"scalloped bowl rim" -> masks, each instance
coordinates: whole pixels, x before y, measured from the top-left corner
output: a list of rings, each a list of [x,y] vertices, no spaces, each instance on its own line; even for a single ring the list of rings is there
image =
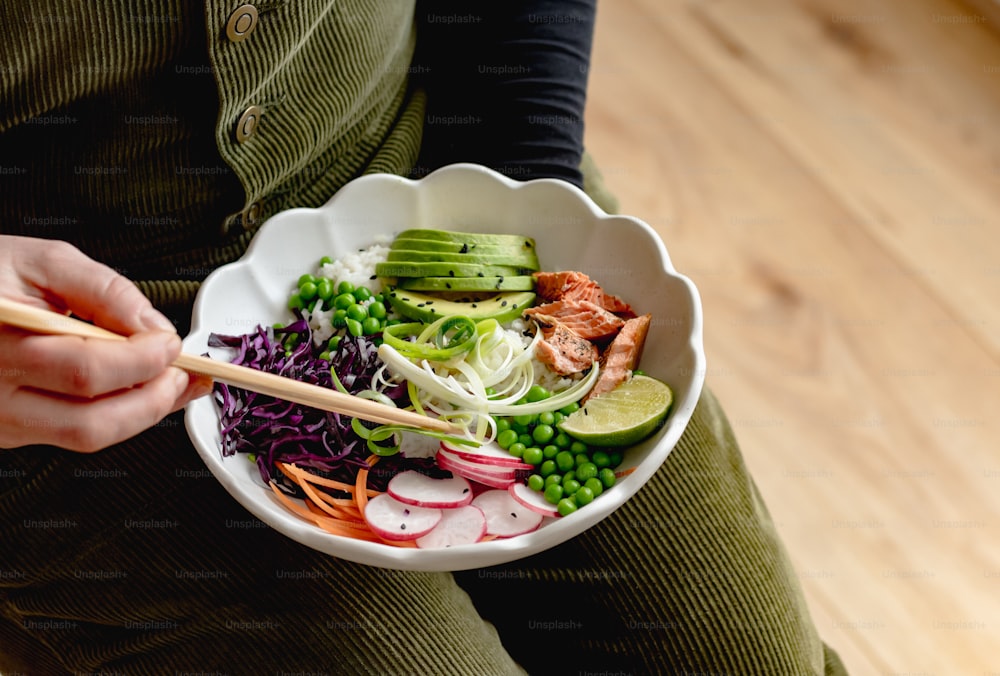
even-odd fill
[[[405,570],[442,571],[467,569],[502,564],[543,551],[586,531],[622,505],[653,475],[676,445],[688,423],[703,388],[705,372],[702,311],[699,294],[691,280],[676,271],[660,238],[650,226],[636,217],[607,214],[581,190],[564,181],[554,179],[514,180],[480,165],[460,164],[446,166],[416,180],[388,174],[368,174],[350,182],[319,208],[293,208],[274,215],[263,224],[240,259],[215,270],[204,280],[195,302],[190,333],[184,340],[185,352],[205,353],[208,332],[235,333],[230,326],[221,326],[207,316],[231,277],[250,285],[261,284],[253,272],[270,257],[290,246],[278,231],[283,227],[316,228],[324,233],[339,211],[369,207],[378,211],[409,199],[419,207],[428,195],[444,195],[472,210],[479,199],[497,195],[515,206],[531,197],[540,205],[557,204],[578,214],[571,219],[578,228],[586,225],[596,234],[613,223],[636,228],[660,265],[657,271],[686,305],[686,318],[666,330],[684,330],[669,361],[676,377],[670,384],[676,396],[669,417],[655,440],[647,441],[643,460],[625,477],[591,504],[566,518],[550,519],[537,531],[509,538],[444,549],[405,548],[330,535],[287,511],[257,477],[256,485],[233,461],[251,467],[244,456],[222,457],[218,443],[218,412],[211,397],[204,397],[186,406],[185,424],[190,437],[206,466],[223,486],[247,511],[288,537],[307,546],[344,559],[375,566]],[[280,268],[293,281],[315,261],[311,253],[296,273],[290,267]],[[531,226],[563,227],[559,216],[544,216]],[[249,319],[240,320],[240,333],[246,332]],[[260,317],[257,322],[279,321],[281,317]],[[643,312],[640,300],[624,297]],[[387,231],[419,226],[410,222]],[[530,228],[521,234],[536,236]],[[539,246],[544,265],[546,254]]]

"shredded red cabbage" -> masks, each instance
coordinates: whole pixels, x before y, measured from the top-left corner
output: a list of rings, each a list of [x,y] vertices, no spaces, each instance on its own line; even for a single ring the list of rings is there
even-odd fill
[[[256,454],[256,463],[265,484],[273,480],[288,493],[297,494],[299,490],[276,467],[275,462],[293,463],[321,475],[351,482],[359,469],[368,467],[366,443],[352,430],[350,417],[317,409],[219,383],[215,384],[215,394],[221,417],[222,454],[226,456],[242,453]],[[344,336],[329,362],[319,357],[321,350],[313,345],[310,328],[306,320],[300,318],[284,328],[258,326],[253,333],[233,336],[211,333],[208,346],[235,349],[234,363],[333,389],[332,367],[347,392],[355,393],[371,388],[373,377],[382,364],[377,355],[377,336]],[[407,390],[404,383],[384,393],[402,407],[409,406]],[[288,337],[297,333],[298,339],[290,353],[286,356]]]

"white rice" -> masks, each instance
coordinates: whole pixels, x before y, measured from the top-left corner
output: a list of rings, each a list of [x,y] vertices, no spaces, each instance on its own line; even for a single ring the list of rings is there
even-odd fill
[[[346,280],[356,287],[365,287],[374,295],[384,290],[381,281],[375,274],[376,265],[386,260],[390,250],[391,236],[378,236],[374,245],[342,257],[330,263],[320,265],[314,274],[318,277],[331,279],[335,287]],[[304,315],[312,330],[313,344],[318,346],[327,342],[337,330],[332,326],[334,307],[324,308],[323,301],[318,301],[312,311],[305,311]],[[370,299],[361,304],[369,304],[374,301]]]
[[[390,248],[391,238],[387,236],[376,237],[376,243],[368,247],[342,257],[333,262],[320,266],[316,276],[330,278],[336,285],[343,281],[351,282],[355,287],[366,287],[374,294],[380,293],[383,289],[382,283],[375,275],[375,264],[386,261]]]

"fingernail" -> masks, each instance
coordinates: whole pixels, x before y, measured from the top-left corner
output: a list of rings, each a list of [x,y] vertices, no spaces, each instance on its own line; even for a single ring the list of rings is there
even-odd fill
[[[177,368],[174,376],[177,389],[183,391],[188,387],[190,380],[189,374],[185,371],[178,369]]]
[[[165,331],[176,332],[176,328],[170,320],[154,308],[150,307],[143,311],[140,317],[143,325],[150,330],[161,330]]]
[[[193,375],[191,376],[192,394],[192,398],[199,398],[211,393],[214,387],[214,383],[212,379],[203,376]]]

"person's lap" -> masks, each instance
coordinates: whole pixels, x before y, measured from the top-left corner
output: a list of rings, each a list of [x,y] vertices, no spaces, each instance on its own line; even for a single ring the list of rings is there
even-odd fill
[[[503,566],[448,575],[400,572],[362,566],[319,554],[269,529],[246,512],[213,479],[188,443],[179,415],[127,444],[89,457],[39,448],[0,453],[3,617],[0,621],[0,669],[30,673],[103,670],[259,672],[265,670],[349,673],[513,673],[520,665],[530,673],[624,672],[821,673],[825,656],[786,556],[746,470],[717,401],[707,392],[679,445],[651,481],[631,501],[582,536],[542,554]]]

